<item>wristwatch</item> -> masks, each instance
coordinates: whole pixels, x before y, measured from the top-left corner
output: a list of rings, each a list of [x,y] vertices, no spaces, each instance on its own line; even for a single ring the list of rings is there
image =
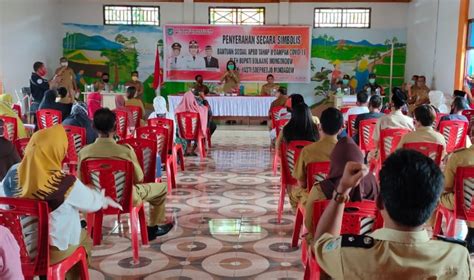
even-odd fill
[[[337,192],[338,191],[334,191],[334,193],[335,193],[333,198],[337,203],[342,204],[350,201],[350,199],[349,195]]]

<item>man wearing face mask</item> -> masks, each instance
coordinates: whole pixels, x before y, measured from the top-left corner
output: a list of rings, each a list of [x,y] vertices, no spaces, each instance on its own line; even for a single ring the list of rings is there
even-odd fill
[[[372,96],[373,95],[384,95],[384,91],[382,87],[376,82],[376,75],[375,73],[371,73],[369,76],[369,83],[365,85],[364,89]]]
[[[142,99],[143,94],[144,90],[143,85],[141,81],[139,81],[139,75],[138,71],[134,71],[132,72],[131,73],[131,80],[127,82],[126,82],[125,86],[128,87],[135,87],[136,89],[136,98],[138,99]]]
[[[47,70],[44,63],[38,61],[34,63],[33,68],[34,72],[31,75],[30,81],[30,85],[31,95],[33,99],[30,108],[30,112],[34,117],[36,112],[37,111],[42,100],[44,95],[44,92],[50,89],[50,85],[48,79],[46,78],[47,74]]]
[[[112,89],[113,91],[113,87],[109,82],[109,74],[107,73],[103,73],[101,77],[101,80],[95,82],[94,86],[95,90],[99,92],[101,91],[110,92]]]
[[[55,73],[55,77],[58,81],[58,87],[63,87],[67,89],[70,98],[74,100],[74,95],[77,91],[76,76],[73,69],[68,66],[68,62],[67,58],[61,56],[60,61],[60,67],[56,69]]]

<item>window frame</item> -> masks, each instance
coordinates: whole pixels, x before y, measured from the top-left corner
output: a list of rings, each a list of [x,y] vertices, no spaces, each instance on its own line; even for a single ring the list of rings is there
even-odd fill
[[[353,28],[360,29],[369,29],[371,28],[372,18],[372,7],[315,7],[313,11],[313,28],[327,28],[348,29]],[[369,19],[368,26],[366,27],[346,27],[348,26],[326,27],[316,26],[316,10],[330,10],[333,9],[337,9],[342,11],[345,10],[350,10],[354,9],[355,10],[357,9],[368,10],[369,14]],[[341,20],[341,24],[342,26],[342,22]]]
[[[471,41],[471,46],[469,45],[470,41],[471,33],[471,28],[470,28],[472,25],[474,29],[474,19],[469,19],[467,25],[467,30],[466,47],[466,51],[474,49],[474,40],[472,43]]]
[[[115,4],[103,4],[103,25],[106,26],[161,26],[161,8],[160,6],[152,5],[129,5],[123,4],[125,5]],[[111,24],[106,23],[106,8],[109,7],[122,7],[131,8],[131,24]],[[134,23],[133,16],[133,8],[158,8],[158,25],[153,24],[138,24]]]
[[[208,24],[213,25],[234,25],[232,24],[239,25],[259,26],[267,24],[266,23],[266,8],[263,6],[259,7],[235,6],[209,6],[208,9]],[[237,13],[239,10],[252,9],[259,9],[263,10],[263,23],[261,24],[255,25],[236,23],[227,24],[217,23],[211,23],[211,10],[213,9],[233,9],[237,10]]]

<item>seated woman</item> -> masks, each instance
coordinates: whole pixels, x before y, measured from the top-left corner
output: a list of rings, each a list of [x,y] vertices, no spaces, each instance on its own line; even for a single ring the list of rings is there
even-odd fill
[[[159,118],[164,118],[166,119],[173,120],[174,124],[174,136],[176,133],[177,129],[175,121],[172,115],[168,112],[167,105],[165,98],[161,96],[156,96],[153,101],[153,103],[154,111],[150,114],[148,119]]]
[[[58,94],[56,90],[49,90],[44,93],[43,101],[40,104],[39,109],[51,109],[60,111],[62,114],[62,120],[66,119],[70,114],[72,108],[72,104],[68,104],[60,103],[56,102],[56,97],[57,99]]]
[[[319,140],[319,135],[317,126],[315,124],[311,111],[308,106],[304,102],[304,100],[302,96],[298,94],[294,94],[290,96],[291,104],[287,104],[288,108],[291,107],[291,117],[289,121],[283,128],[281,132],[278,136],[276,142],[276,152],[281,153],[280,148],[283,141],[287,143],[298,140],[315,142],[315,141]]]
[[[313,226],[313,210],[314,202],[330,199],[334,198],[334,192],[344,172],[344,169],[347,162],[355,162],[363,164],[364,162],[364,155],[352,139],[348,137],[344,137],[338,141],[331,154],[330,159],[330,170],[326,180],[319,183],[315,183],[309,194],[306,202],[302,201],[305,206],[305,213],[304,222],[308,232],[307,238],[308,244],[313,244],[312,242],[315,230]],[[351,201],[374,200],[378,193],[378,187],[376,179],[372,173],[368,173],[361,181],[357,187],[353,188],[350,194]]]
[[[12,117],[16,118],[17,122],[17,134],[18,138],[25,138],[27,137],[27,133],[23,124],[22,120],[19,118],[17,113],[11,109],[12,105],[12,96],[9,94],[4,94],[0,95],[0,115],[3,116]]]
[[[127,88],[127,90],[126,94],[127,100],[125,101],[125,105],[128,106],[135,106],[140,107],[141,111],[142,119],[144,118],[145,114],[145,110],[144,105],[141,99],[137,98],[137,90],[135,87],[131,86]]]
[[[94,142],[98,136],[97,132],[93,129],[91,121],[88,116],[87,106],[82,102],[77,102],[79,103],[74,104],[72,108],[71,113],[62,123],[64,125],[78,126],[79,127],[85,128],[86,132],[86,144],[90,144]]]
[[[111,206],[117,208],[122,207],[110,198],[97,191],[86,186],[74,176],[65,174],[62,170],[62,162],[66,155],[68,140],[66,133],[62,125],[56,125],[49,128],[38,131],[32,137],[25,151],[25,155],[21,163],[12,166],[5,177],[3,183],[4,192],[6,196],[13,197],[42,200],[47,202],[50,209],[49,229],[50,237],[50,264],[56,264],[69,256],[80,246],[84,246],[89,256],[91,251],[92,241],[85,230],[81,230],[80,212],[94,212]],[[78,272],[72,269],[70,277],[78,280]]]
[[[102,97],[100,93],[98,92],[94,92],[96,93],[91,93],[88,95],[87,96],[87,104],[89,120],[90,119],[92,120],[95,113],[95,112],[101,108],[102,108]]]
[[[199,105],[194,95],[190,90],[183,96],[183,98],[175,110],[176,113],[187,112],[191,112],[198,113],[201,125],[201,129],[200,133],[205,137],[207,132],[208,116],[208,111],[207,106]],[[195,152],[197,146],[197,142],[191,147],[191,140],[186,140],[186,149],[185,156],[198,156]]]

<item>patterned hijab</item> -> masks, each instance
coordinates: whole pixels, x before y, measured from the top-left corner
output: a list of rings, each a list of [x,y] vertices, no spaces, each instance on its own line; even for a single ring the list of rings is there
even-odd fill
[[[347,162],[352,161],[360,163],[364,163],[364,156],[352,138],[346,137],[339,140],[332,152],[330,158],[330,170],[327,179],[321,182],[320,185],[323,192],[328,199],[332,198],[333,192],[337,187],[342,176]],[[361,181],[360,184],[351,190],[350,195],[351,201],[360,201],[364,199],[370,200],[374,200],[378,192],[378,185],[373,174],[369,172]]]
[[[11,185],[10,189],[7,193],[11,193],[13,197],[25,198],[42,200],[46,201],[51,209],[54,210],[62,204],[69,193],[76,180],[74,176],[65,174],[62,170],[62,162],[66,156],[68,145],[68,139],[65,131],[62,125],[56,125],[49,128],[41,130],[35,133],[30,140],[25,150],[25,155],[18,168],[18,183],[15,185]]]

